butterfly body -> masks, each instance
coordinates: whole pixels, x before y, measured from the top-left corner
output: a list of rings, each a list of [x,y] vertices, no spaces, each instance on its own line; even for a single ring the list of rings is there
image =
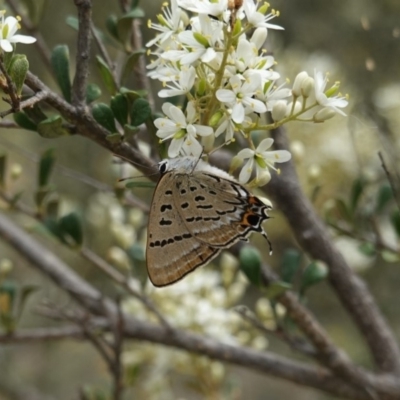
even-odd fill
[[[161,176],[154,193],[150,211],[146,252],[147,266],[150,279],[155,286],[164,286],[175,282],[198,267],[207,264],[223,250],[241,240],[245,240],[254,230],[266,236],[261,224],[268,218],[267,210],[271,208],[249,192],[229,174],[194,157],[182,157],[160,161],[159,166]]]

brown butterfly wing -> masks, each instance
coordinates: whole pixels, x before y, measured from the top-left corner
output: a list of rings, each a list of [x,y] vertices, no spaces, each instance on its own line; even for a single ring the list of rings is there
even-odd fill
[[[235,181],[227,179],[201,171],[197,171],[190,174],[184,175],[179,181],[178,196],[175,196],[175,204],[181,219],[190,233],[198,240],[213,247],[226,248],[241,240],[245,239],[254,231],[264,233],[261,224],[268,218],[267,213],[268,207],[257,198],[249,193],[242,185]]]
[[[221,250],[199,240],[189,231],[181,216],[179,211],[176,207],[176,199],[179,195],[178,190],[179,183],[186,175],[179,175],[171,173],[167,173],[160,178],[154,193],[149,217],[146,254],[147,269],[151,282],[156,286],[163,286],[171,284],[177,281],[196,268],[207,263],[217,256]]]

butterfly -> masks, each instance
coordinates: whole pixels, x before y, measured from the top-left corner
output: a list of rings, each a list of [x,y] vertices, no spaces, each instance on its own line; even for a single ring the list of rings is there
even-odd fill
[[[198,158],[186,156],[173,159],[165,159],[158,164],[161,176],[154,191],[150,212],[148,226],[146,254],[148,274],[153,285],[160,287],[174,283],[198,267],[208,264],[223,250],[242,240],[246,240],[252,232],[259,232],[267,239],[271,250],[271,245],[265,232],[262,227],[262,223],[269,218],[267,212],[271,207],[252,194],[242,185],[226,172],[210,165]]]

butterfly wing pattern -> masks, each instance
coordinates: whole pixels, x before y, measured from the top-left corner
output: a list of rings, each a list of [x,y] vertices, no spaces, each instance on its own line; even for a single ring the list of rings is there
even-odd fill
[[[181,159],[165,160],[160,163],[161,176],[154,193],[150,212],[146,253],[147,267],[150,279],[155,286],[165,286],[175,282],[198,267],[207,264],[224,249],[231,246],[241,240],[245,240],[253,232],[259,232],[268,239],[261,223],[268,219],[267,210],[271,208],[249,192],[230,175],[195,158],[184,157]]]

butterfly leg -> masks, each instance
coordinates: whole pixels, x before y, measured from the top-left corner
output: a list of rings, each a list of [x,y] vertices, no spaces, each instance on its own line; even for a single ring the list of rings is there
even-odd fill
[[[267,240],[269,247],[269,255],[272,255],[273,251],[272,246],[272,244],[267,235],[267,234],[263,228],[262,227],[260,232],[265,239]]]

